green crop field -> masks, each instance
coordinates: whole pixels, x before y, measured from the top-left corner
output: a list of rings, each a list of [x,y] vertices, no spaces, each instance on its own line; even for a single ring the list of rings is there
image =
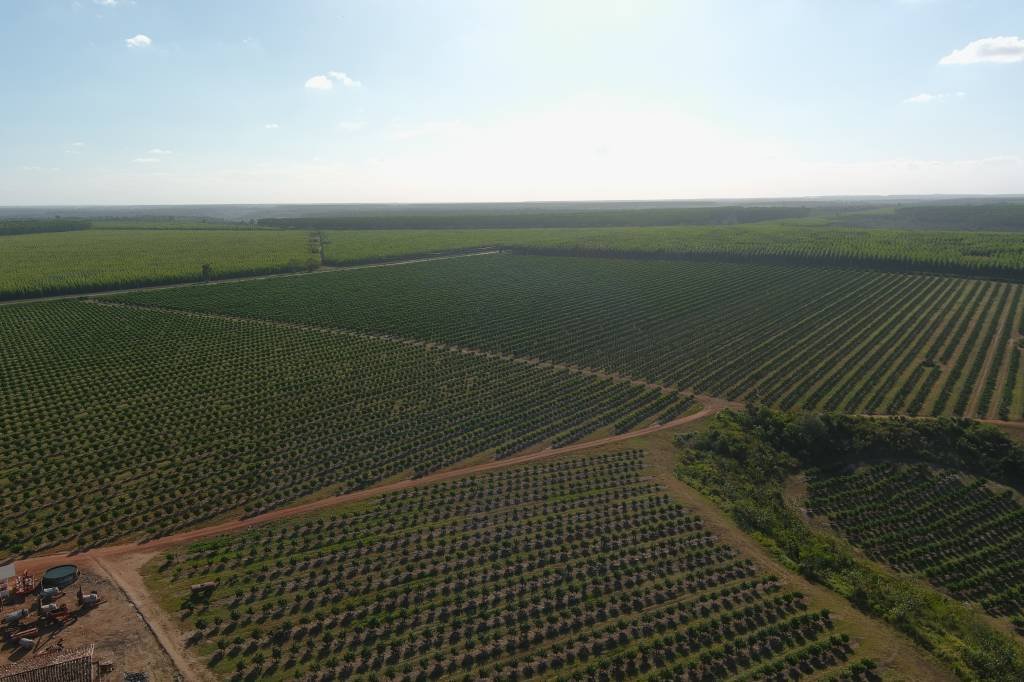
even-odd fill
[[[849,412],[972,415],[1020,419],[1024,405],[1021,371],[1022,285],[981,280],[809,267],[488,255],[387,268],[319,274],[287,281],[269,280],[125,295],[119,299],[136,304],[277,320],[323,327],[382,333],[550,360],[625,374],[676,388],[735,399],[755,398],[770,405]]]
[[[570,442],[603,427],[656,417],[687,399],[630,383],[498,359],[371,338],[262,323],[173,314],[77,301],[61,301],[0,307],[0,481],[0,554],[36,551],[56,545],[91,546],[129,537],[153,537],[202,523],[229,513],[257,513],[321,491],[348,491],[393,477],[422,474],[486,452],[500,457],[546,441]]]
[[[948,470],[934,471],[924,464],[909,466],[882,464],[862,467],[852,474],[814,476],[809,485],[808,512],[827,516],[833,525],[871,558],[886,562],[899,570],[925,576],[959,600],[978,603],[993,616],[1011,616],[1017,627],[1024,631],[1024,557],[1019,549],[1024,538],[1024,509],[1009,490],[996,494],[982,479],[965,480]]]
[[[0,236],[0,300],[44,295],[94,291],[152,284],[194,281],[202,280],[204,264],[209,264],[213,278],[300,270],[308,266],[312,257],[314,265],[319,265],[319,255],[311,252],[310,234],[296,231],[238,230],[109,230],[83,229],[76,231]]]
[[[326,231],[325,260],[335,264],[487,246],[530,250],[543,253],[594,255],[627,255],[635,257],[682,258],[697,260],[853,267],[900,272],[928,272],[1024,281],[1024,242],[1017,233],[952,231],[853,229],[835,226],[823,219],[806,219],[747,225],[715,226],[462,230],[386,230]]]
[[[699,518],[671,499],[645,472],[640,451],[535,464],[385,496],[358,507],[202,542],[155,560],[146,581],[191,633],[190,645],[220,677],[347,679],[355,680],[488,679],[494,680],[551,679],[791,679],[874,667],[854,654],[859,644],[835,628],[830,614],[714,537]],[[214,591],[192,597],[189,585],[216,580]]]

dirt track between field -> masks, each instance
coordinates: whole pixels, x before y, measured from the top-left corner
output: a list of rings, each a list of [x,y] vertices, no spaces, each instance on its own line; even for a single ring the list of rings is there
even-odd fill
[[[364,500],[384,494],[438,483],[556,457],[566,454],[623,441],[701,420],[734,405],[726,401],[710,398],[700,398],[704,405],[700,411],[663,424],[652,425],[624,433],[576,443],[558,448],[547,448],[537,451],[458,468],[447,469],[414,479],[407,479],[379,485],[345,494],[332,496],[289,507],[285,507],[245,519],[237,519],[174,534],[143,543],[128,543],[106,546],[78,552],[69,552],[25,559],[17,562],[19,570],[41,571],[50,566],[69,560],[74,561],[89,557],[102,559],[105,566],[109,566],[108,559],[136,554],[151,554],[179,545],[219,535],[241,531],[268,523]]]

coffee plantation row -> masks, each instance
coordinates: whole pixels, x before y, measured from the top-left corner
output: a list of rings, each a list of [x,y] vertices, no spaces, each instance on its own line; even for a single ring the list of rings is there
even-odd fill
[[[794,680],[830,672],[843,679],[860,678],[875,666],[856,656],[857,643],[835,629],[829,610],[819,609],[776,577],[765,573],[705,529],[701,519],[676,503],[645,472],[642,452],[632,451],[533,464],[388,495],[361,506],[201,542],[156,559],[147,570],[147,583],[184,625],[189,646],[223,679],[481,680],[557,679]],[[213,591],[194,593],[189,585],[215,582]]]
[[[485,452],[501,456],[551,440],[563,444],[631,418],[636,412],[651,420],[687,397],[608,378],[378,339],[243,320],[229,320],[76,301],[60,301],[0,307],[0,477],[0,556],[61,545],[94,546],[123,538],[160,536],[232,513],[255,514],[322,491],[351,491],[392,477],[423,474]]]
[[[735,399],[755,398],[770,405],[861,413],[949,414],[1020,419],[1024,410],[1024,382],[1021,378],[1022,285],[990,281],[806,267],[493,255],[408,265],[398,268],[328,273],[285,281],[269,280],[124,295],[119,299],[136,304],[279,320],[325,327],[375,332],[557,361],[620,373],[683,389]]]
[[[855,473],[835,476],[815,475],[809,482],[808,513],[824,516],[853,543],[862,548],[870,558],[888,563],[898,570],[922,575],[958,599],[977,603],[994,616],[1008,616],[1024,632],[1024,555],[1020,552],[1024,536],[1024,509],[1009,490],[996,494],[984,480],[962,477],[947,470],[934,471],[925,465],[878,464],[860,468]]]

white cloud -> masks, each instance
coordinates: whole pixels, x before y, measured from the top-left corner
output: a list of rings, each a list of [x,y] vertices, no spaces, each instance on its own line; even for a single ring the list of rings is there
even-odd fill
[[[85,143],[81,141],[77,141],[70,144],[72,145],[70,146],[79,148],[85,146]]]
[[[305,83],[306,89],[325,90],[332,90],[335,82],[340,83],[343,87],[352,88],[362,87],[362,83],[352,78],[342,71],[328,71],[326,75],[322,74],[315,75],[309,78]]]
[[[305,83],[305,88],[317,90],[331,90],[333,87],[333,83],[327,76],[321,75],[316,75],[309,78]]]
[[[152,43],[152,39],[144,34],[139,34],[124,40],[128,48],[149,47]]]
[[[107,7],[113,7],[119,5],[119,0],[94,0],[95,4]]]
[[[360,130],[365,127],[365,124],[361,121],[344,120],[338,122],[338,128],[347,132],[354,132]]]
[[[904,99],[903,102],[907,104],[925,104],[942,101],[954,98],[962,98],[966,96],[965,92],[959,91],[950,93],[923,93]]]
[[[137,163],[147,164],[152,163],[158,163],[161,159],[154,157],[141,157],[133,159],[133,163]]]
[[[941,59],[939,64],[946,65],[953,65],[983,63],[1007,63],[1024,62],[1024,40],[1016,36],[999,36],[975,40],[961,49],[955,50]]]
[[[159,148],[151,148],[147,153],[151,155],[155,155],[164,156],[173,154],[172,151]]]
[[[264,126],[265,129],[277,129],[280,127],[279,124],[275,123],[266,123]]]
[[[345,87],[361,87],[361,82],[353,79],[343,72],[339,71],[332,71],[328,71],[328,75],[334,80],[339,82]]]

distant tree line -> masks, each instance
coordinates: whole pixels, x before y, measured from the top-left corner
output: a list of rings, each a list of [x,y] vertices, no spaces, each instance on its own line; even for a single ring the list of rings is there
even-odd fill
[[[840,226],[867,228],[967,231],[1024,231],[1024,203],[1002,203],[998,204],[966,204],[962,205],[936,204],[898,207],[891,212],[878,212],[850,213],[834,218],[834,225]]]
[[[944,262],[920,260],[897,254],[892,256],[852,255],[838,252],[826,253],[751,253],[725,248],[717,250],[640,250],[618,249],[613,246],[607,248],[565,245],[567,246],[506,246],[501,248],[511,253],[530,255],[620,258],[647,260],[682,260],[689,261],[800,266],[843,267],[887,272],[917,274],[936,274],[1014,282],[1024,282],[1024,273],[1019,268],[1009,265],[948,261]]]
[[[477,213],[467,212],[444,214],[396,214],[328,217],[267,218],[257,221],[262,226],[315,230],[327,229],[346,230],[381,229],[497,229],[520,228],[637,227],[679,225],[729,225],[808,217],[812,209],[800,206],[719,206],[702,207],[538,212],[534,210]]]
[[[50,220],[30,220],[0,221],[0,236],[54,232],[63,232],[89,229],[91,225],[90,221],[69,219],[54,219]]]
[[[944,417],[926,419],[903,417],[879,418],[827,413],[818,415],[784,412],[751,406],[745,411],[730,413],[716,424],[720,435],[734,428],[738,432],[755,433],[761,442],[774,450],[787,453],[804,465],[823,469],[844,468],[852,463],[895,460],[926,463],[961,470],[1021,488],[1024,483],[1024,448],[996,427],[968,419]],[[735,457],[743,451],[726,447]],[[705,445],[716,442],[713,436]]]

